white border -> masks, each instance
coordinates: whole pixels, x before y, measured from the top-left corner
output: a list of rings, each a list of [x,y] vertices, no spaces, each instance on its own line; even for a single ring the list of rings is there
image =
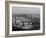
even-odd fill
[[[43,33],[43,11],[42,13],[43,7],[39,5],[27,5],[15,4],[10,4],[10,13],[9,11],[10,15],[10,23],[9,30],[9,34],[21,34],[32,33]],[[40,30],[36,30],[30,31],[12,31],[12,8],[13,6],[17,6],[24,7],[39,7],[40,9]]]

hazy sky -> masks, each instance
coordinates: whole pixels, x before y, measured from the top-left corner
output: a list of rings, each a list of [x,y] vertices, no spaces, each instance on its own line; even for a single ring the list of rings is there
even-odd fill
[[[39,14],[40,12],[40,8],[36,7],[12,7],[13,11],[12,9],[12,14]]]

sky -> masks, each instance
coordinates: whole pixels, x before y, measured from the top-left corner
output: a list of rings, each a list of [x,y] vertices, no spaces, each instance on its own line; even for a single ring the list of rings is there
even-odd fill
[[[17,7],[12,7],[12,14],[40,14],[40,8],[38,7],[19,7],[15,6]]]

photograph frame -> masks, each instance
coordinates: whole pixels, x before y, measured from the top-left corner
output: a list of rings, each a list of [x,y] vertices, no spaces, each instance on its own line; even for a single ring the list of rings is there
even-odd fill
[[[25,36],[31,36],[40,35],[44,35],[45,33],[45,3],[41,3],[31,2],[26,2],[14,1],[5,1],[5,36],[8,37],[14,37]],[[11,34],[10,36],[9,31],[9,15],[10,17],[9,10],[9,4],[16,4],[14,3],[18,3],[27,4],[38,5],[42,5],[43,7],[43,33],[37,33],[29,34],[31,33],[27,34]]]

